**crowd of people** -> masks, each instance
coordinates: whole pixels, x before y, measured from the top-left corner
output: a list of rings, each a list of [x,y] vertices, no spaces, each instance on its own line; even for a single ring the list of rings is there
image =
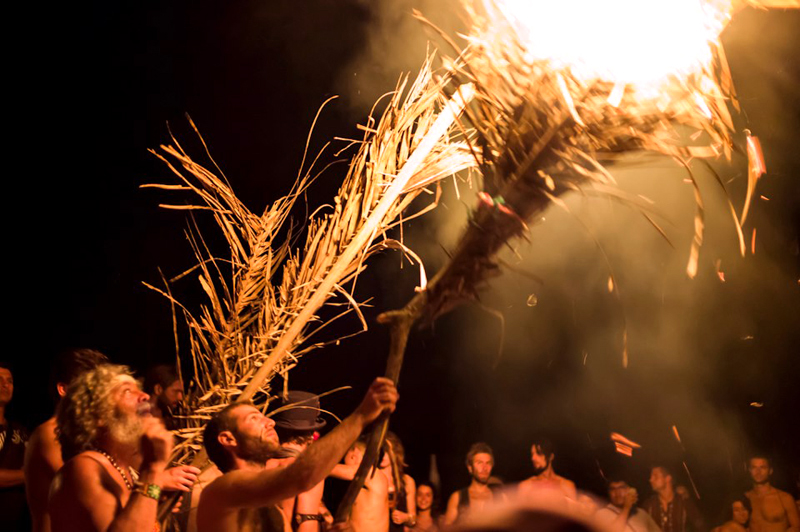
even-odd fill
[[[376,377],[357,408],[321,438],[319,433],[326,425],[317,394],[290,390],[268,414],[250,402],[233,402],[214,415],[203,430],[203,446],[209,462],[201,468],[170,464],[176,420],[173,415],[183,399],[183,384],[174,367],[156,366],[145,375],[143,388],[127,367],[113,364],[98,351],[83,349],[62,353],[52,365],[49,386],[56,404],[55,413],[28,436],[22,426],[5,418],[6,408],[13,397],[13,374],[9,366],[0,362],[0,520],[2,531],[159,531],[159,522],[174,530],[200,532],[353,530],[357,532],[429,532],[441,530],[530,530],[548,514],[573,524],[566,528],[618,532],[799,532],[798,503],[793,496],[771,485],[772,465],[769,458],[755,453],[747,462],[752,488],[729,499],[726,521],[706,523],[688,491],[676,483],[674,473],[665,465],[655,465],[650,472],[651,496],[641,501],[629,478],[607,477],[607,501],[579,492],[574,482],[554,472],[556,449],[544,438],[531,443],[532,476],[517,484],[505,486],[493,473],[495,458],[490,445],[475,442],[465,457],[470,484],[452,493],[439,511],[439,485],[426,481],[416,482],[406,471],[404,446],[395,433],[387,432],[377,467],[366,478],[346,522],[335,522],[328,508],[336,508],[343,486],[354,478],[366,452],[364,429],[382,414],[395,410],[399,396],[392,381]],[[475,517],[492,515],[492,508],[505,508],[506,515],[496,518],[509,526],[480,528]],[[172,511],[168,520],[159,519],[159,510],[167,507]],[[513,518],[508,516],[509,508],[526,508]]]

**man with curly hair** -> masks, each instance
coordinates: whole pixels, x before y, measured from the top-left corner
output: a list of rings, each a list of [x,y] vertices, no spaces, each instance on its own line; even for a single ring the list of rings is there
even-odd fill
[[[142,391],[125,366],[105,364],[79,375],[70,385],[66,395],[58,405],[56,416],[58,437],[65,463],[53,481],[49,503],[52,531],[152,531],[156,523],[157,505],[161,489],[174,481],[167,467],[173,444],[172,436],[158,419],[150,415],[149,396]],[[133,475],[134,467],[138,472],[138,478]],[[190,485],[196,475],[190,475]]]

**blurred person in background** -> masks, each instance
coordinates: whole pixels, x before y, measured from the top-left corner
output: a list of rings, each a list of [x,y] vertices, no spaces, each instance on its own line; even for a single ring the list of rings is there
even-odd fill
[[[24,469],[26,478],[26,494],[32,521],[32,532],[50,532],[50,519],[46,509],[50,485],[57,472],[64,464],[62,457],[61,448],[56,435],[56,418],[55,414],[33,431],[25,453]],[[96,350],[82,348],[64,351],[57,355],[50,369],[49,382],[49,391],[56,406],[66,394],[70,382],[83,372],[93,369],[101,364],[108,363],[107,356]]]
[[[751,512],[751,505],[749,500],[745,495],[741,495],[730,500],[727,505],[725,515],[726,521],[721,525],[714,528],[712,532],[747,532],[749,529],[749,524]]]
[[[26,531],[30,529],[29,519],[25,496],[25,478],[23,468],[23,463],[25,448],[28,438],[27,433],[21,425],[6,418],[6,409],[13,397],[14,389],[14,381],[11,366],[4,362],[0,362],[0,522],[3,531],[16,532]]]
[[[754,486],[745,494],[750,501],[752,508],[750,520],[750,532],[800,532],[800,520],[795,502],[790,494],[771,486],[771,478],[773,471],[769,458],[762,455],[753,455],[748,461],[748,471]]]

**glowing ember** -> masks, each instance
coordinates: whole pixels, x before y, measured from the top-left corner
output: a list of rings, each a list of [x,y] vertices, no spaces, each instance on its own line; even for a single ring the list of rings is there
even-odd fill
[[[631,457],[633,453],[633,449],[637,449],[641,448],[641,445],[616,432],[612,432],[610,436],[611,440],[615,443],[615,451],[626,456]]]
[[[678,430],[675,424],[672,427],[673,434],[678,442],[678,443],[682,443],[680,437]]]
[[[635,85],[639,88],[657,86],[673,74],[687,74],[700,71],[711,62],[714,46],[731,15],[731,0],[611,0],[600,2],[593,0],[497,0],[497,5],[527,42],[531,59],[550,59],[558,66],[570,68],[576,76],[586,79],[600,79]]]

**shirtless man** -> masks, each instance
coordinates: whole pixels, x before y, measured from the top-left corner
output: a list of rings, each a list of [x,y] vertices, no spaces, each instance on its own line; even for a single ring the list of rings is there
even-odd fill
[[[531,459],[534,470],[534,475],[519,484],[518,492],[521,497],[531,497],[545,489],[556,490],[569,500],[574,501],[578,499],[575,484],[571,481],[554,473],[553,464],[555,456],[552,443],[544,439],[540,439],[533,442],[531,449]]]
[[[149,396],[143,392],[125,367],[105,364],[82,374],[72,382],[57,410],[58,437],[65,463],[53,480],[49,503],[52,531],[103,532],[111,530],[117,532],[152,531],[156,525],[157,505],[161,489],[165,484],[165,473],[173,444],[172,437],[159,420],[149,415]],[[138,480],[134,480],[133,467],[139,472]]]
[[[350,523],[355,532],[388,532],[390,524],[389,501],[389,481],[386,476],[378,470],[367,477],[364,487],[357,497],[351,513]],[[366,448],[366,442],[363,438],[354,443],[345,456],[343,464],[339,464],[334,467],[331,473],[333,477],[349,481],[354,478],[363,458]]]
[[[374,381],[357,409],[328,434],[310,446],[290,464],[284,467],[269,468],[269,463],[280,449],[280,443],[272,421],[251,404],[235,403],[225,408],[208,423],[204,432],[204,444],[210,458],[224,474],[203,489],[198,510],[198,532],[231,532],[284,530],[284,520],[277,506],[282,501],[313,488],[327,476],[364,429],[384,411],[393,412],[399,396],[394,385],[389,379],[379,378]]]
[[[51,532],[50,519],[47,510],[47,504],[50,485],[56,473],[64,464],[61,453],[61,447],[56,436],[56,414],[40,425],[33,431],[25,453],[24,469],[26,478],[26,494],[32,521],[32,532]],[[77,349],[59,353],[50,369],[49,387],[56,404],[66,395],[69,383],[80,374],[108,361],[105,355],[97,351],[89,349]]]
[[[494,485],[490,485],[491,476],[494,460],[492,449],[486,443],[474,443],[467,454],[466,463],[471,479],[470,486],[453,493],[448,501],[444,522],[445,527],[463,519],[468,512],[481,511],[493,501],[505,498]]]
[[[752,511],[750,521],[750,532],[800,532],[800,519],[798,519],[798,512],[791,495],[772,486],[769,481],[773,471],[768,458],[756,455],[750,458],[748,462],[748,470],[753,483],[753,488],[745,494],[752,504]]]

